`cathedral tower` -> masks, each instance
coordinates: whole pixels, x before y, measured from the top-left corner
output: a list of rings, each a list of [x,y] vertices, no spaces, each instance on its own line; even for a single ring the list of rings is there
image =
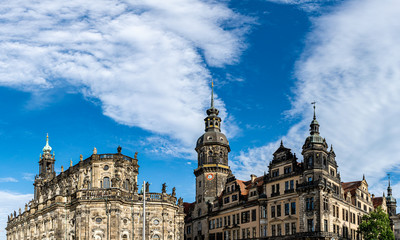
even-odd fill
[[[51,154],[52,149],[50,145],[49,144],[49,140],[48,133],[46,139],[46,144],[43,149],[43,154],[40,154],[39,167],[39,175],[36,175],[34,183],[35,190],[34,194],[34,198],[36,201],[39,200],[39,193],[43,187],[45,183],[53,179],[56,175],[54,168],[55,160],[55,156],[54,152],[52,153]]]
[[[40,157],[39,164],[39,177],[43,179],[50,179],[54,177],[55,175],[54,167],[55,159],[55,155],[51,153],[52,149],[50,145],[49,144],[49,140],[48,133],[46,139],[46,144],[43,149],[43,153]]]

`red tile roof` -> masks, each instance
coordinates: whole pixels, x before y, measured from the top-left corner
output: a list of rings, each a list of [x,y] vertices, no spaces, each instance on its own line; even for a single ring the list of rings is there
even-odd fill
[[[383,202],[383,197],[375,197],[373,198],[372,199],[372,200],[374,208],[377,208],[378,206],[382,206]]]

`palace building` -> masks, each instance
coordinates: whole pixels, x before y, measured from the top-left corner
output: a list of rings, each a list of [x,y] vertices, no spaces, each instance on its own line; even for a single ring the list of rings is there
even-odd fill
[[[196,187],[196,197],[194,203],[184,203],[185,211],[185,240],[192,240],[283,239],[362,239],[357,232],[362,216],[370,212],[376,207],[381,206],[394,216],[396,212],[396,203],[388,189],[388,197],[374,197],[368,190],[368,184],[365,178],[351,182],[342,182],[333,148],[329,148],[326,140],[320,134],[320,126],[317,120],[314,107],[314,115],[310,125],[310,134],[305,139],[301,154],[301,161],[281,142],[279,147],[274,153],[265,174],[259,177],[251,175],[249,181],[238,180],[229,168],[228,155],[230,151],[229,141],[221,131],[221,119],[218,115],[219,111],[213,106],[213,91],[210,108],[205,119],[205,132],[198,140],[195,149],[198,155],[198,166],[194,171]]]
[[[10,215],[7,224],[7,240],[48,240],[52,239],[63,240],[88,240],[92,239],[101,240],[138,239],[149,239],[153,240],[160,239],[166,239],[175,240],[184,238],[184,221],[183,202],[181,198],[176,199],[174,187],[171,194],[166,193],[166,187],[164,183],[161,193],[149,192],[149,184],[146,185],[144,192],[138,192],[137,178],[139,167],[136,152],[133,158],[122,154],[119,146],[116,153],[110,154],[98,154],[95,147],[92,155],[84,160],[81,154],[79,163],[73,166],[71,161],[71,167],[57,175],[54,169],[55,157],[47,137],[46,145],[39,161],[39,174],[35,177],[34,186],[34,199],[25,205],[24,209]],[[145,195],[145,215],[143,210],[144,202]]]

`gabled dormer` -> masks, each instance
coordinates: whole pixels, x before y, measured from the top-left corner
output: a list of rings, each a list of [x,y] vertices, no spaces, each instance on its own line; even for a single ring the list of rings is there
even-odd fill
[[[299,170],[299,166],[295,154],[292,154],[291,149],[284,147],[283,142],[282,140],[279,147],[273,154],[273,160],[270,162],[269,167],[269,179],[272,180],[283,176],[287,176]]]

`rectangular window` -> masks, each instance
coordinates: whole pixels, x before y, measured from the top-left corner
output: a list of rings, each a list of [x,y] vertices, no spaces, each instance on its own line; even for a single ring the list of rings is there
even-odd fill
[[[278,224],[277,227],[277,232],[278,236],[281,236],[282,234],[282,228],[281,224]]]
[[[241,223],[246,223],[250,221],[250,211],[244,211],[246,212],[242,212],[242,219]]]
[[[225,197],[224,200],[225,205],[226,204],[229,203],[230,197]]]
[[[191,234],[191,226],[187,226],[187,234]]]
[[[265,206],[261,206],[261,218],[263,218],[263,219],[267,217],[267,208]]]
[[[271,206],[271,218],[275,218],[275,206]]]
[[[251,213],[251,215],[252,221],[256,221],[257,218],[256,213],[257,212],[256,209],[253,209]]]
[[[242,239],[245,239],[246,237],[246,230],[244,229],[242,229]]]
[[[287,174],[291,172],[291,167],[289,166],[290,167],[285,167],[284,169],[284,173]]]
[[[314,208],[314,204],[313,197],[309,198],[306,198],[306,210],[309,211],[313,210]]]
[[[272,171],[272,177],[278,177],[279,175],[279,169],[277,170]]]
[[[326,220],[324,220],[324,231],[327,232],[328,232],[328,221]]]
[[[202,185],[202,182],[200,180],[199,182],[199,187],[203,186]]]
[[[308,218],[307,223],[308,232],[313,232],[314,230],[314,226],[313,219],[309,219]]]
[[[332,206],[333,211],[333,215],[335,218],[336,214],[336,206]]]
[[[275,185],[272,185],[272,191],[271,191],[273,195],[276,191],[275,188]]]
[[[294,180],[290,180],[290,189],[294,189]]]
[[[292,222],[291,225],[292,230],[292,234],[295,234],[296,232],[296,222]]]
[[[225,215],[224,220],[224,226],[228,225],[227,224],[227,219]]]
[[[232,215],[232,222],[234,226],[236,223],[236,215]]]
[[[280,217],[281,215],[281,205],[277,205],[277,217]]]
[[[256,227],[253,227],[252,234],[252,238],[256,238]]]
[[[337,206],[336,210],[337,218],[339,218],[339,207]]]
[[[232,202],[237,200],[237,196],[239,195],[236,194],[234,195],[232,195]]]
[[[231,220],[230,222],[231,218],[230,216],[227,216],[227,225],[230,226],[231,224]]]
[[[285,216],[289,215],[289,203],[285,203]]]
[[[291,205],[291,213],[292,215],[296,214],[296,202],[292,202]]]
[[[272,236],[276,236],[276,225],[272,225],[271,228],[271,232]]]
[[[285,181],[285,191],[289,190],[289,181]]]
[[[289,223],[285,223],[285,235],[290,235],[290,228],[289,230],[290,226]]]
[[[345,220],[345,209],[342,209],[342,219]]]

